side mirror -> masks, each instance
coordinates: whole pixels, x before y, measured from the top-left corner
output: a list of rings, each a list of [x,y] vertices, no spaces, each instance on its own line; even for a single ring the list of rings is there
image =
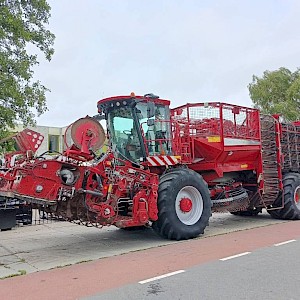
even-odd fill
[[[96,115],[95,114],[92,118],[96,120],[100,121],[105,119],[105,116],[100,114]]]
[[[148,102],[147,105],[147,117],[148,119],[152,117],[154,117],[155,113],[155,104],[152,102]]]

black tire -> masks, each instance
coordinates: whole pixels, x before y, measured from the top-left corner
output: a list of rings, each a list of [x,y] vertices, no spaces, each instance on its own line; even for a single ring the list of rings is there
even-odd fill
[[[300,201],[296,202],[296,190],[299,197],[300,191],[300,174],[296,173],[287,173],[283,179],[283,187],[284,207],[280,209],[272,210],[268,210],[268,212],[273,218],[291,220],[300,220]],[[279,206],[278,207],[282,206],[282,194],[280,194],[274,203],[273,207]]]
[[[211,209],[212,205],[208,188],[202,177],[197,173],[191,170],[181,168],[172,170],[172,171],[161,176],[158,191],[158,220],[154,222],[152,228],[161,236],[173,240],[181,240],[194,238],[203,233],[205,228],[208,224],[211,213]],[[189,201],[195,201],[188,212],[181,211],[181,206],[176,207],[176,202],[181,204],[184,197],[180,200],[176,199],[179,192],[182,194],[184,190],[193,192],[196,198]],[[192,219],[184,220],[185,216]],[[185,199],[190,199],[189,197],[185,197]],[[200,204],[199,199],[202,201]]]

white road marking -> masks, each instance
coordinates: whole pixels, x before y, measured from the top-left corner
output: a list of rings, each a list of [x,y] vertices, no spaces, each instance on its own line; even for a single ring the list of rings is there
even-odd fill
[[[275,246],[279,246],[287,244],[293,242],[297,241],[293,239],[294,240],[290,240],[283,242],[275,244],[273,245]]]
[[[224,261],[232,259],[246,255],[250,254],[252,252],[245,252],[243,253],[242,253],[235,255],[227,257],[221,259],[219,260]]]
[[[139,284],[143,284],[157,280],[171,276],[179,274],[185,272],[185,270],[180,270],[173,272],[162,275],[155,277],[151,278],[141,281],[139,281]]]

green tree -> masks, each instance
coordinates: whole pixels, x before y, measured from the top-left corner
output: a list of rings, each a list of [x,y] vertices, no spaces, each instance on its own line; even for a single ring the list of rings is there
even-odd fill
[[[50,7],[45,0],[0,0],[0,138],[8,134],[8,128],[14,128],[14,124],[18,121],[26,125],[35,123],[34,118],[47,110],[45,93],[49,90],[39,82],[33,78],[33,67],[39,64],[37,56],[38,52],[42,53],[49,62],[54,52],[53,46],[55,35],[45,28],[50,16]]]
[[[255,107],[260,109],[263,113],[270,114],[281,114],[285,120],[289,121],[300,120],[300,69],[298,69],[294,72],[282,67],[274,71],[265,71],[262,77],[260,78],[254,75],[252,81],[248,86],[250,95]]]

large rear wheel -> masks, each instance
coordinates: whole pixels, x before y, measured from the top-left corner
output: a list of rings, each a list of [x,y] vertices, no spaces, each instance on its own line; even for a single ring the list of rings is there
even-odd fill
[[[273,217],[278,219],[299,220],[300,218],[300,174],[296,173],[287,173],[283,179],[283,193],[284,207],[280,209],[268,210],[269,214]],[[277,206],[279,207],[282,206],[282,195],[281,193],[274,203],[274,207]]]
[[[174,240],[180,240],[194,238],[203,233],[205,228],[208,224],[209,219],[211,215],[211,207],[212,205],[208,188],[202,177],[197,173],[191,170],[179,168],[181,169],[175,169],[165,175],[161,176],[158,191],[158,220],[153,223],[153,229],[162,237]]]

